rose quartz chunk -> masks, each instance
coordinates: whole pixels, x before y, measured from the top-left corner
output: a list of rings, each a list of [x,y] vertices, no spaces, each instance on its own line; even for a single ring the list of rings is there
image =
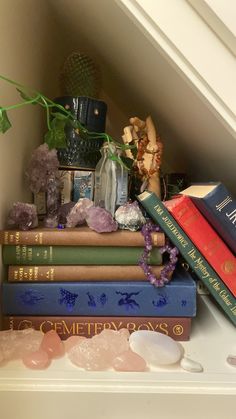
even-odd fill
[[[74,335],[76,336],[71,336],[64,341],[65,351],[68,352],[75,346],[79,344],[82,340],[86,339],[85,337],[81,336],[80,336]]]
[[[42,342],[40,346],[40,349],[44,351],[48,354],[50,358],[54,358],[63,356],[65,352],[64,344],[63,343],[58,335],[55,330],[51,330],[47,332],[46,332],[43,338]]]
[[[146,363],[144,359],[137,354],[130,350],[129,350],[122,353],[112,360],[112,367],[117,371],[125,371],[129,372],[134,371],[138,372],[145,371],[146,369]]]
[[[22,358],[22,360],[25,366],[31,369],[46,369],[49,365],[51,361],[49,357],[48,353],[42,350],[37,350],[39,351],[32,352],[26,355]]]
[[[100,334],[88,339],[83,340],[82,342],[75,346],[69,351],[68,355],[71,362],[79,367],[83,368],[87,370],[104,370],[110,368],[112,365],[112,360],[121,353],[129,349],[128,334],[123,331],[119,332],[107,329],[108,330],[103,330]]]
[[[26,354],[38,350],[42,341],[43,337],[43,333],[39,331],[35,331],[32,327],[27,329],[14,331],[15,330],[0,331],[0,349],[2,353],[4,360],[8,361],[22,358]]]

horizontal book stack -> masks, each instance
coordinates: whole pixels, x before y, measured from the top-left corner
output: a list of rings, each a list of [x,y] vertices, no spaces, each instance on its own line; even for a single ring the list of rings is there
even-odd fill
[[[154,330],[167,334],[177,340],[189,340],[191,326],[191,320],[196,314],[196,285],[189,273],[180,269],[176,269],[169,284],[161,288],[156,288],[148,282],[138,263],[144,249],[144,238],[141,232],[133,232],[126,230],[100,234],[83,226],[73,229],[51,229],[39,228],[27,231],[4,230],[0,232],[3,262],[7,267],[8,272],[7,277],[2,286],[2,308],[4,316],[3,321],[4,328],[20,329],[26,327],[32,327],[46,331],[53,327],[64,339],[74,334],[90,337],[107,327],[116,330],[126,327],[131,331],[143,329]],[[164,259],[159,249],[165,244],[165,233],[155,232],[153,236],[153,248],[149,262],[155,275],[159,278],[164,265]]]
[[[139,195],[138,199],[143,206],[157,224],[158,223],[169,238],[178,248],[182,256],[194,273],[202,282],[206,287],[211,295],[217,302],[235,326],[236,324],[236,249],[235,245],[236,241],[236,200],[222,183],[207,183],[209,184],[193,185],[179,193],[179,195],[170,200],[163,202],[154,194],[147,191]]]

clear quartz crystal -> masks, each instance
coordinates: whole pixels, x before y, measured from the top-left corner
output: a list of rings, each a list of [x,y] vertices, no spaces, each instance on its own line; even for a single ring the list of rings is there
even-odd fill
[[[105,143],[101,151],[102,156],[97,165],[95,171],[95,189],[94,200],[95,206],[99,206],[106,209],[108,211],[114,216],[115,211],[119,206],[124,204],[128,199],[128,173],[126,169],[115,160],[111,159],[110,156],[120,156],[121,152],[114,144]]]

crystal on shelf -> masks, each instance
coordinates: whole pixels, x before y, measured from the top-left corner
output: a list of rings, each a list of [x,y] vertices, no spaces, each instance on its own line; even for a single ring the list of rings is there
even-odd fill
[[[99,371],[108,369],[112,366],[112,362],[115,357],[129,349],[129,344],[127,334],[127,332],[121,331],[115,331],[106,329],[102,331],[99,335],[96,335],[91,338],[86,339],[82,341],[71,349],[68,354],[69,358],[73,364],[86,370]]]
[[[158,332],[143,330],[133,332],[130,336],[129,341],[131,349],[142,357],[149,364],[155,366],[165,365],[169,365],[179,362],[182,356],[181,346],[175,341],[170,337]]]

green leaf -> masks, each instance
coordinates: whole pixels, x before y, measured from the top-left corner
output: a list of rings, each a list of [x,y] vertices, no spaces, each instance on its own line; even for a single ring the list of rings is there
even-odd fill
[[[11,129],[11,123],[8,118],[7,113],[4,109],[3,111],[0,107],[0,133],[5,133],[10,127]]]
[[[66,136],[64,130],[56,129],[51,129],[45,134],[44,139],[45,141],[48,145],[49,149],[56,148],[65,148],[67,147]]]
[[[52,112],[51,115],[57,120],[67,121],[70,117],[71,116],[58,112]]]
[[[67,120],[63,119],[54,118],[51,123],[51,125],[52,129],[57,130],[63,130],[65,129],[66,121]]]
[[[36,99],[36,97],[39,95],[30,96],[26,93],[20,89],[18,88],[15,89],[20,93],[21,98],[25,101],[30,101]],[[31,103],[34,105],[38,103],[38,101],[37,101]]]

